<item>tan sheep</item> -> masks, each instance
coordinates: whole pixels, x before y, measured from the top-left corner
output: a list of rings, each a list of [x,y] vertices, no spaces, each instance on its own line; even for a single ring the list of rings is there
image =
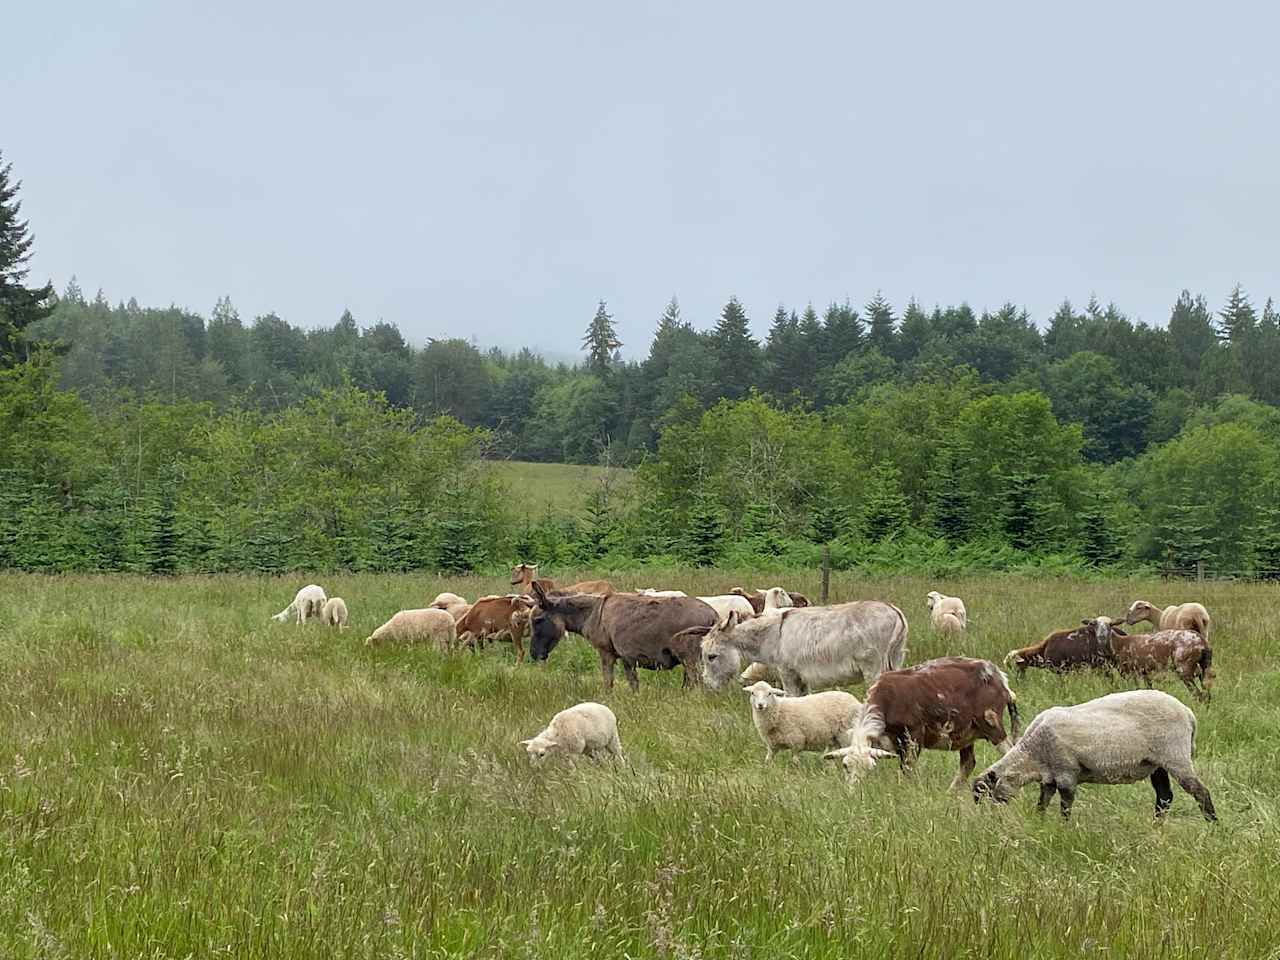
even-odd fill
[[[565,756],[572,766],[575,757],[583,755],[590,757],[607,754],[625,763],[618,732],[616,716],[607,706],[593,702],[583,702],[556,714],[546,728],[533,738],[521,742],[532,764],[539,765],[549,754]]]
[[[462,619],[470,609],[472,605],[461,596],[450,592],[443,592],[438,594],[427,608],[441,609],[450,613],[456,623]]]
[[[336,627],[340,630],[348,626],[348,608],[343,599],[339,597],[331,597],[324,603],[321,613],[321,621],[324,625]]]
[[[967,628],[968,620],[964,603],[960,598],[943,595],[936,591],[931,591],[925,599],[930,610],[931,622],[935,631],[946,634],[963,633]]]
[[[1160,630],[1194,630],[1206,641],[1210,640],[1211,618],[1205,607],[1195,602],[1170,605],[1161,610],[1145,600],[1139,600],[1132,603],[1123,619],[1123,623],[1131,625],[1145,620]]]
[[[456,645],[457,633],[453,618],[447,611],[431,608],[400,610],[370,635],[365,642],[371,646],[387,641],[434,641],[437,648],[443,652],[451,651]]]
[[[796,760],[800,751],[825,751],[833,747],[848,747],[850,743],[850,728],[856,720],[861,704],[854,696],[843,691],[826,691],[793,698],[762,680],[744,689],[751,699],[753,721],[766,749],[766,763],[773,759],[775,751],[790,750]]]

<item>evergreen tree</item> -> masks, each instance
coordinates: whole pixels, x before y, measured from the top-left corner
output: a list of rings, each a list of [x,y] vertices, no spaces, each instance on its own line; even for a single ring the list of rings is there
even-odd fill
[[[1158,550],[1167,572],[1189,575],[1195,572],[1198,563],[1209,561],[1211,554],[1212,517],[1208,506],[1198,498],[1189,481],[1183,480],[1169,495],[1166,509],[1156,532]]]
[[[446,490],[442,500],[443,511],[436,525],[437,549],[435,559],[437,568],[443,572],[454,573],[468,573],[474,571],[484,558],[484,549],[481,537],[482,525],[461,489],[454,485]]]
[[[1194,386],[1200,369],[1202,358],[1216,346],[1217,340],[1211,313],[1203,297],[1192,297],[1188,290],[1183,290],[1173,308],[1168,325],[1169,336],[1182,364],[1183,370],[1183,383],[1188,386]]]
[[[614,513],[609,490],[602,484],[589,491],[585,499],[583,523],[580,530],[581,536],[579,543],[578,558],[581,563],[589,564],[597,561],[618,546],[619,523]]]
[[[815,492],[810,505],[808,536],[811,542],[818,544],[827,544],[841,537],[847,530],[850,520],[846,507],[833,485],[824,484]]]
[[[717,396],[733,400],[740,400],[748,395],[752,387],[759,383],[761,359],[759,344],[751,335],[747,316],[737,297],[732,297],[725,306],[710,341],[713,358],[713,379]]]
[[[743,512],[740,542],[744,545],[757,557],[776,557],[782,550],[782,531],[779,519],[767,503],[753,501],[747,505]]]
[[[605,301],[601,300],[583,339],[583,349],[588,353],[587,368],[601,377],[607,376],[612,366],[614,353],[622,344],[618,338],[614,326],[612,317],[608,314]]]
[[[819,362],[822,367],[829,368],[861,347],[864,335],[863,324],[857,312],[847,304],[839,305],[833,303],[828,308],[823,319],[821,351]]]
[[[928,514],[929,526],[940,536],[953,543],[964,542],[971,532],[972,495],[963,475],[964,466],[971,461],[972,449],[961,435],[948,432],[937,446],[935,459],[927,483],[930,498]]]
[[[910,516],[910,503],[902,492],[900,471],[894,464],[884,462],[875,466],[869,475],[862,505],[862,532],[868,540],[878,542],[900,532],[907,526]]]
[[[1274,478],[1266,483],[1250,531],[1252,543],[1253,567],[1256,575],[1265,580],[1280,580],[1280,481]]]
[[[679,546],[681,559],[697,567],[713,566],[721,554],[725,529],[722,515],[718,504],[710,494],[700,490],[694,497],[685,522],[685,534]]]
[[[1047,475],[1014,470],[1001,477],[1003,488],[1001,518],[1003,531],[1012,546],[1022,551],[1034,551],[1051,546],[1060,540],[1062,532]]]
[[[894,357],[897,348],[896,321],[892,307],[878,290],[876,295],[864,308],[868,327],[867,336],[867,344],[887,357]]]
[[[891,356],[900,363],[909,363],[918,357],[932,336],[932,329],[928,316],[913,297],[904,312],[897,337],[895,351]]]
[[[4,163],[0,153],[0,371],[26,358],[26,330],[33,323],[49,315],[53,309],[54,292],[51,282],[37,288],[28,288],[23,285],[28,272],[26,265],[30,258],[33,238],[30,234],[28,221],[20,219],[21,202],[17,198],[20,182],[11,180],[12,166]]]
[[[774,397],[784,400],[803,388],[812,376],[812,367],[808,365],[807,351],[800,328],[800,321],[794,312],[789,313],[779,305],[765,347],[765,384]]]
[[[1120,545],[1114,533],[1113,512],[1101,490],[1095,488],[1090,494],[1078,518],[1080,530],[1080,547],[1082,555],[1093,567],[1115,563],[1120,557]]]
[[[1217,334],[1219,339],[1235,346],[1243,345],[1254,331],[1257,321],[1256,313],[1241,285],[1237,283],[1228,298],[1228,302],[1220,312]]]

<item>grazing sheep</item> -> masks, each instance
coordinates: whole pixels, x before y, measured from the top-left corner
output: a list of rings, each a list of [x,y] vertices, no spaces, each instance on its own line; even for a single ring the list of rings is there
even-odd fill
[[[729,595],[705,596],[696,598],[711,607],[715,612],[719,621],[723,623],[728,617],[731,612],[736,612],[740,620],[749,619],[755,616],[754,610],[751,603],[747,598],[731,594]]]
[[[744,687],[760,681],[765,681],[771,684],[781,684],[780,674],[774,667],[768,664],[757,662],[752,662],[741,673],[739,679]]]
[[[339,597],[331,597],[324,603],[321,614],[321,620],[324,625],[337,627],[341,630],[348,625],[348,610],[344,600]]]
[[[775,751],[790,750],[795,760],[801,751],[815,751],[848,746],[850,742],[849,729],[855,721],[861,704],[854,696],[843,691],[828,691],[797,697],[787,697],[785,692],[762,680],[744,689],[751,699],[753,722],[766,747],[766,763],[772,761]]]
[[[750,594],[741,587],[733,587],[728,593],[748,599],[756,616],[765,611],[767,603],[766,595],[769,591],[758,589]],[[791,591],[782,591],[790,602],[775,602],[775,607],[779,608],[794,607],[806,607],[811,605],[809,599],[802,594]],[[780,590],[782,588],[769,588]]]
[[[314,584],[310,584],[300,589],[290,605],[270,619],[280,622],[284,622],[292,615],[296,614],[297,624],[301,625],[312,617],[320,617],[327,597],[322,587]]]
[[[946,634],[963,633],[967,628],[967,614],[963,601],[956,597],[945,596],[935,590],[926,595],[927,604],[931,614],[931,622],[935,631]]]
[[[1055,791],[1060,794],[1062,817],[1069,817],[1078,783],[1123,784],[1149,778],[1156,794],[1155,816],[1162,817],[1173,803],[1170,775],[1196,800],[1208,821],[1217,820],[1209,792],[1198,778],[1192,762],[1197,724],[1194,713],[1172,696],[1156,690],[1140,690],[1110,694],[1078,705],[1050,707],[1035,717],[1020,740],[1005,755],[978,777],[973,786],[975,802],[989,796],[999,803],[1007,802],[1027,783],[1040,782],[1039,811],[1044,812]]]
[[[652,588],[638,588],[634,591],[637,595],[661,598],[678,598],[688,596],[685,592],[677,590],[659,590]]]
[[[1153,633],[1128,635],[1113,633],[1111,643],[1114,663],[1120,671],[1140,676],[1147,686],[1151,686],[1150,673],[1171,668],[1182,680],[1193,696],[1205,703],[1209,702],[1215,674],[1212,668],[1212,651],[1204,637],[1195,630],[1161,630]]]
[[[583,755],[593,757],[606,753],[625,763],[618,732],[616,716],[607,706],[593,702],[583,702],[557,713],[545,729],[533,738],[519,742],[525,748],[532,764],[538,765],[550,754],[564,755],[572,766],[575,756]]]
[[[443,592],[438,594],[432,602],[428,604],[428,608],[441,609],[453,616],[455,623],[462,619],[470,609],[472,605],[461,596],[450,592]]]
[[[444,652],[452,650],[456,644],[457,634],[453,618],[447,611],[431,608],[400,610],[370,635],[365,642],[371,646],[386,641],[434,641],[438,649]]]
[[[1168,606],[1161,610],[1145,600],[1139,600],[1132,603],[1124,617],[1116,619],[1130,625],[1146,620],[1159,630],[1194,630],[1208,642],[1211,626],[1211,618],[1205,607],[1198,603],[1192,602]]]

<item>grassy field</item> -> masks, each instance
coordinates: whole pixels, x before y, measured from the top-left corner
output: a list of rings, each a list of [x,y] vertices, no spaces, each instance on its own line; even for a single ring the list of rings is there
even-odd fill
[[[587,494],[607,477],[614,482],[626,483],[630,479],[631,471],[624,468],[553,463],[540,463],[516,461],[491,461],[488,466],[519,496],[526,515],[535,517],[544,512],[555,515],[580,513]]]
[[[886,764],[853,789],[815,755],[767,767],[742,693],[681,692],[677,673],[641,673],[642,690],[602,694],[594,653],[572,636],[541,666],[515,666],[509,645],[447,657],[426,649],[365,649],[360,640],[395,609],[423,604],[445,585],[469,596],[501,588],[500,580],[340,575],[318,580],[350,603],[354,628],[344,633],[268,622],[306,579],[219,577],[172,580],[0,575],[0,957],[623,957],[640,958],[921,957],[1280,957],[1280,684],[1273,624],[1274,586],[1175,585],[988,578],[948,583],[834,578],[832,598],[881,597],[902,605],[912,623],[909,662],[953,652],[991,656],[1133,599],[1202,599],[1215,616],[1216,699],[1199,713],[1198,767],[1222,818],[1210,826],[1181,791],[1166,823],[1153,824],[1150,786],[1081,787],[1072,822],[1035,815],[1035,788],[1000,810],[946,794],[956,756],[929,752],[909,778]],[[616,711],[630,764],[530,767],[515,742],[538,731],[555,711],[582,699],[604,699]],[[1024,716],[1118,688],[1104,676],[1031,675],[1016,684]],[[957,645],[930,635],[922,599],[934,587],[964,596],[978,625]],[[648,573],[644,580],[703,593],[758,579],[747,573]],[[816,579],[806,573],[782,581],[816,597]],[[996,755],[979,744],[980,770]],[[1162,687],[1186,700],[1172,677]]]

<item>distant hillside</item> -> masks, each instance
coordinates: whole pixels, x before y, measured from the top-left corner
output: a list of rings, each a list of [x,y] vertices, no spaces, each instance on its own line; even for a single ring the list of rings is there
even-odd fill
[[[516,461],[493,461],[489,465],[520,500],[529,515],[537,515],[544,512],[555,514],[579,514],[588,494],[608,475],[625,484],[631,481],[632,471],[624,468]]]

